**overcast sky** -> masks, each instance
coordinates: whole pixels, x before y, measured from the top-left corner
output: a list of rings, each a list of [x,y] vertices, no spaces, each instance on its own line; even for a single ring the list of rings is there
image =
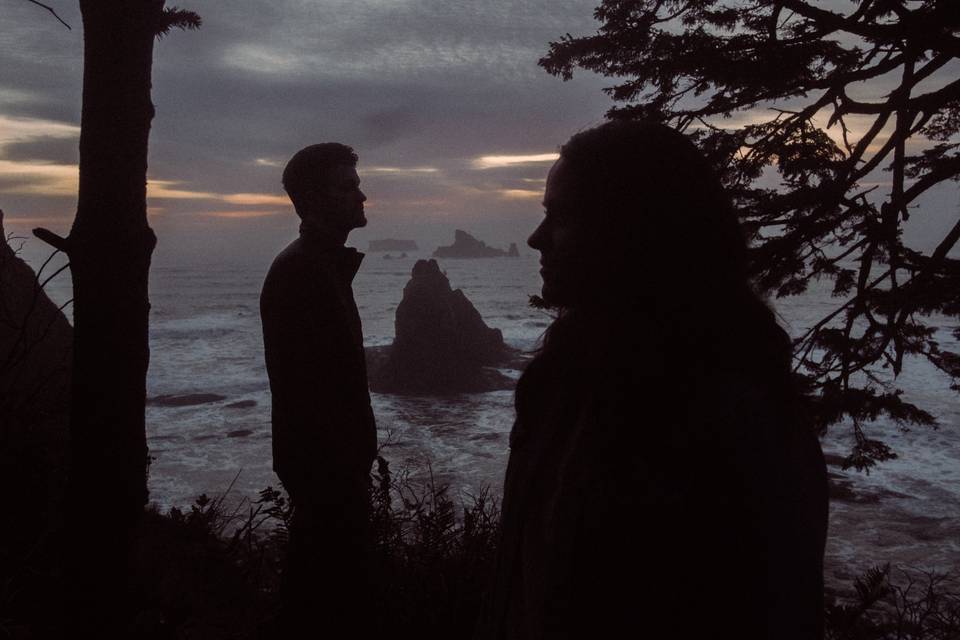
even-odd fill
[[[159,253],[170,246],[214,252],[271,252],[295,234],[297,221],[279,183],[282,165],[299,147],[332,139],[352,145],[360,155],[359,169],[368,198],[369,226],[350,237],[361,248],[369,238],[414,238],[430,249],[451,239],[454,228],[465,228],[494,245],[523,241],[540,219],[543,181],[558,146],[577,130],[598,124],[611,103],[600,89],[611,81],[582,72],[566,83],[545,73],[536,62],[562,34],[586,35],[597,29],[591,13],[598,0],[250,0],[188,0],[183,5],[200,13],[205,23],[199,32],[174,32],[156,45],[153,99],[157,109],[150,142],[150,221],[160,237]],[[76,0],[47,0],[74,29],[70,32],[42,9],[23,0],[0,0],[0,201],[9,229],[21,231],[40,224],[66,234],[75,211],[82,62],[82,26]],[[956,217],[956,188],[935,193],[933,226],[938,228]]]
[[[174,32],[156,45],[153,99],[157,109],[150,142],[150,217],[160,237],[208,236],[211,229],[232,240],[234,233],[284,238],[295,232],[297,222],[279,183],[282,166],[295,151],[310,143],[334,140],[352,145],[361,157],[359,168],[368,199],[369,227],[351,237],[359,247],[375,237],[410,237],[430,245],[451,239],[454,227],[472,230],[492,244],[523,241],[540,217],[543,181],[557,147],[575,131],[601,122],[610,100],[599,90],[607,81],[585,73],[565,84],[536,65],[552,40],[566,33],[592,33],[594,0],[274,0],[192,0],[183,5],[200,13],[205,23],[199,32]],[[68,31],[43,10],[22,0],[0,0],[0,206],[6,213],[8,227],[43,225],[66,233],[75,210],[77,147],[82,75],[82,26],[76,1],[48,0],[74,29]]]

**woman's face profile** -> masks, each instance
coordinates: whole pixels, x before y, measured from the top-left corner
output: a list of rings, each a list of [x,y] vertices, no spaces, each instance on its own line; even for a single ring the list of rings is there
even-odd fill
[[[584,299],[590,285],[588,275],[590,262],[597,259],[587,237],[584,216],[574,192],[570,173],[572,169],[562,157],[553,165],[548,175],[543,203],[544,209],[544,219],[528,239],[528,245],[541,253],[542,297],[550,304],[569,307]]]

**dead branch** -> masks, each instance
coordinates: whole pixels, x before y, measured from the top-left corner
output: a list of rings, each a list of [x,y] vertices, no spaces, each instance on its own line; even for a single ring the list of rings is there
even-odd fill
[[[26,0],[29,2],[45,9],[51,13],[55,18],[69,30],[72,30],[72,27],[61,18],[53,8],[36,0]]]

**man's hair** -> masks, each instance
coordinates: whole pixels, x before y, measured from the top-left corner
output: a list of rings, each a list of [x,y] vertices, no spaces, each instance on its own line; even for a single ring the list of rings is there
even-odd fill
[[[350,146],[334,142],[329,142],[307,146],[296,153],[288,162],[283,172],[282,179],[283,187],[290,197],[299,215],[300,205],[308,191],[315,186],[318,179],[335,166],[348,165],[354,168],[358,161],[358,156]]]

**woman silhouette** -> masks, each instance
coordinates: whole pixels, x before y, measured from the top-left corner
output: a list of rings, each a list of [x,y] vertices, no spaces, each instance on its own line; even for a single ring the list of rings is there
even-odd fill
[[[660,124],[614,121],[573,136],[547,178],[544,219],[527,242],[541,253],[542,298],[559,313],[518,384],[495,583],[478,634],[485,638],[637,638],[704,639],[724,634],[740,639],[810,639],[822,637],[822,561],[827,519],[827,485],[823,457],[790,374],[791,341],[747,281],[746,248],[732,206],[710,166],[686,137]]]

